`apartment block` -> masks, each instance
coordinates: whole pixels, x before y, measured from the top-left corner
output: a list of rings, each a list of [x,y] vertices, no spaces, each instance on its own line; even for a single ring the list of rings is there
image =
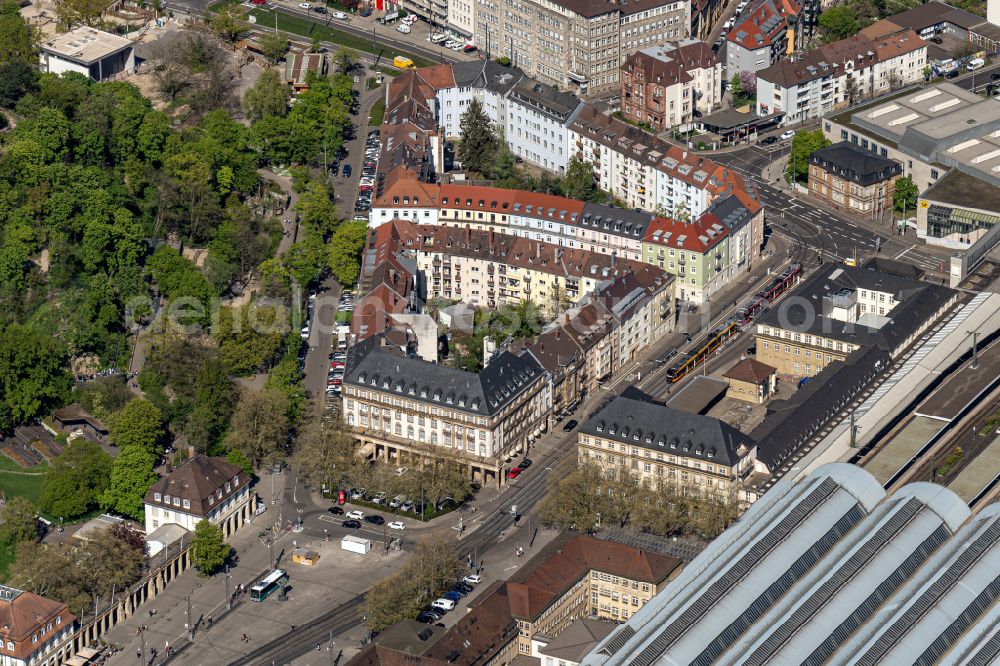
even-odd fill
[[[623,62],[631,53],[641,49],[650,48],[666,43],[684,40],[690,37],[691,9],[691,2],[669,2],[665,3],[660,0],[624,0],[617,3],[620,9],[620,53]]]
[[[786,124],[792,124],[823,116],[833,110],[851,105],[863,99],[880,96],[923,79],[923,71],[927,63],[927,44],[912,31],[904,31],[874,39],[861,34],[822,46],[793,59],[780,61],[757,74],[757,112],[762,115],[783,112]]]
[[[706,115],[721,104],[722,90],[722,65],[708,44],[699,41],[687,40],[671,45],[646,47],[627,56],[622,66],[620,111],[625,118],[652,126],[658,132],[677,126],[689,125],[693,120],[695,110]]]
[[[790,54],[795,47],[794,28],[798,21],[797,17],[802,8],[792,0],[765,0],[750,6],[740,17],[740,21],[731,29],[726,37],[726,76],[731,77],[745,71],[753,73],[760,72]]]
[[[716,164],[707,158],[661,140],[655,136],[616,118],[600,113],[593,106],[585,105],[568,126],[568,143],[578,158],[591,164],[599,186],[625,202],[628,207],[653,211],[665,217],[694,218],[703,214],[714,201],[733,195],[763,220],[763,209],[756,196],[756,192],[736,172]],[[761,222],[760,229],[759,248],[763,243],[763,226]]]
[[[359,442],[359,454],[378,460],[418,467],[427,456],[445,459],[464,465],[474,482],[501,487],[505,482],[504,463],[519,454],[527,454],[532,441],[544,431],[551,406],[543,369],[530,356],[501,352],[479,374],[453,368],[409,356],[387,343],[384,336],[377,335],[355,345],[352,360],[344,376],[342,394],[344,419]]]
[[[561,92],[557,89],[543,83],[522,79],[511,90],[507,98],[505,138],[513,153],[525,161],[552,172],[564,174],[569,157],[569,152],[566,141],[566,126],[582,104],[579,98],[572,94]]]
[[[67,604],[25,591],[0,584],[0,623],[2,627],[0,634],[0,662],[7,666],[33,666],[39,664],[68,664],[74,653],[73,639],[76,618],[69,610]]]
[[[654,489],[669,489],[691,496],[717,496],[737,500],[744,482],[754,470],[755,445],[752,439],[718,419],[675,410],[657,403],[638,391],[633,391],[629,397],[617,396],[603,408],[591,416],[577,434],[577,451],[580,462],[595,464],[609,474],[614,474],[617,468],[624,468]]]

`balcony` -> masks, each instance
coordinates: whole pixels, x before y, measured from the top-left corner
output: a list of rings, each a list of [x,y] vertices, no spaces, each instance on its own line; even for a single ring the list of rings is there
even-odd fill
[[[586,83],[589,81],[589,77],[583,74],[576,73],[571,70],[567,71],[567,76],[572,80],[580,84]]]

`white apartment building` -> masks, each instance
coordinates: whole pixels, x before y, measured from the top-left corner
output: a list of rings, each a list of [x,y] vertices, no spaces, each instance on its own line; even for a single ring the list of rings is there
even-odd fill
[[[815,49],[794,60],[782,60],[757,74],[757,113],[762,116],[780,112],[785,114],[785,124],[792,124],[823,116],[835,109],[850,106],[863,99],[876,97],[923,79],[923,71],[927,63],[927,44],[913,30],[905,30],[875,40],[862,33]]]
[[[477,60],[460,62],[451,64],[455,85],[437,90],[437,95],[441,126],[447,138],[458,138],[461,133],[461,117],[468,105],[473,99],[477,99],[482,106],[483,110],[497,128],[507,128],[507,96],[513,87],[525,77],[524,73],[518,69],[502,66],[490,60],[482,61]]]
[[[564,173],[569,157],[567,141],[567,124],[583,103],[573,94],[561,92],[553,87],[522,78],[513,88],[507,98],[507,121],[505,136],[508,144],[515,155],[544,169],[558,173]]]
[[[145,516],[145,529],[148,535],[164,524],[176,524],[190,531],[194,530],[197,523],[204,519],[221,528],[226,538],[251,518],[253,507],[253,497],[250,492],[251,478],[239,467],[230,463],[224,459],[197,454],[190,458],[178,468],[156,482],[147,492],[144,500]]]

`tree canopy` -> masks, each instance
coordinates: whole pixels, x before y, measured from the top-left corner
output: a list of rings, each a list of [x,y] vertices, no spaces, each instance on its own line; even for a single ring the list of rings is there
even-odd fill
[[[222,529],[212,524],[207,519],[202,519],[195,526],[195,532],[191,544],[190,552],[192,564],[202,576],[209,576],[220,570],[230,556],[232,549],[224,540]]]
[[[68,520],[82,516],[98,507],[103,493],[108,487],[112,462],[110,456],[103,451],[99,444],[81,437],[69,442],[63,452],[52,461],[43,481],[40,503],[41,509],[50,515],[62,517]]]
[[[123,449],[130,447],[138,448],[152,455],[156,455],[162,452],[163,440],[165,436],[165,421],[162,413],[157,407],[147,400],[143,399],[134,399],[127,403],[123,409],[112,416],[108,425],[110,441]]]
[[[489,173],[499,146],[499,140],[493,127],[479,100],[474,98],[467,106],[461,117],[460,125],[461,133],[458,149],[458,157],[464,169],[480,173]]]

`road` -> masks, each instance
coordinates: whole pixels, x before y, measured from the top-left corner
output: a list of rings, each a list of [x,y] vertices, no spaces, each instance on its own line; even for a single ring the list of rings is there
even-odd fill
[[[792,256],[807,263],[817,263],[816,257],[821,254],[825,261],[874,255],[878,246],[881,256],[911,263],[942,278],[947,265],[948,252],[923,245],[917,241],[913,231],[908,231],[902,236],[894,234],[888,222],[877,225],[873,222],[862,223],[817,205],[804,195],[796,195],[779,188],[773,176],[766,178],[762,175],[770,164],[788,155],[790,148],[788,140],[771,146],[750,145],[741,148],[713,153],[710,158],[719,164],[732,168],[757,186],[770,224],[774,230],[788,238],[794,245]]]

